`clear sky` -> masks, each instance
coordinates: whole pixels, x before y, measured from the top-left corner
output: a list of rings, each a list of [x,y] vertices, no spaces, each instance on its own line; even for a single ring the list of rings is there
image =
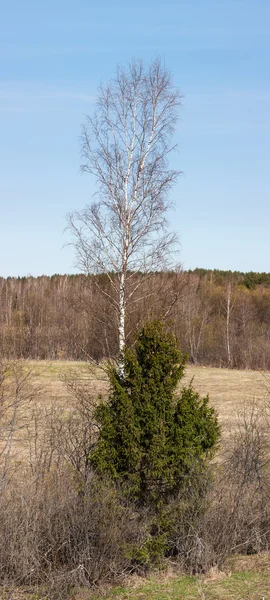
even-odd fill
[[[39,0],[2,0],[0,33],[0,276],[34,275],[75,272],[72,248],[62,246],[69,239],[64,233],[67,212],[81,208],[90,201],[94,190],[91,175],[80,174],[79,132],[84,115],[92,111],[95,96],[100,79],[106,81],[113,75],[116,65],[140,57],[148,61],[158,55],[164,58],[184,96],[181,120],[177,132],[179,151],[172,164],[184,172],[173,192],[176,208],[171,216],[174,228],[179,232],[182,247],[180,259],[185,268],[202,267],[249,271],[270,271],[270,67],[270,0],[176,0],[172,1],[140,0],[130,3],[123,0]]]

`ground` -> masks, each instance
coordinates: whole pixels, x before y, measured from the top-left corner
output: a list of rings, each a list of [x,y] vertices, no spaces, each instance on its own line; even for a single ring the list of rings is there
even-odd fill
[[[147,578],[136,578],[132,579],[125,585],[92,590],[84,589],[70,594],[70,600],[266,600],[270,599],[270,556],[266,552],[257,556],[243,557],[235,557],[227,562],[222,572],[215,570],[203,576],[181,576],[168,567],[167,572],[154,574]],[[0,600],[52,600],[53,596],[48,595],[37,589],[24,589],[14,590],[0,592]],[[66,594],[62,597],[67,599]]]
[[[147,579],[139,578],[130,581],[124,586],[98,590],[80,590],[77,595],[70,597],[79,600],[217,600],[270,600],[270,554],[263,554],[255,556],[235,558],[226,564],[222,573],[215,571],[203,576],[189,577],[171,571],[161,574],[154,574]],[[255,398],[264,400],[270,396],[270,374],[257,371],[243,371],[203,367],[188,366],[185,377],[181,384],[186,385],[192,380],[195,388],[202,395],[209,393],[211,403],[218,410],[224,441],[236,423],[238,413],[244,402],[251,403]],[[23,368],[33,370],[36,387],[41,389],[39,400],[40,404],[49,403],[53,400],[63,406],[68,407],[71,400],[63,379],[64,376],[75,374],[79,379],[88,382],[95,395],[100,393],[107,394],[108,384],[104,370],[100,367],[91,370],[86,363],[58,362],[39,361],[41,362],[24,361]],[[49,600],[53,598],[37,590],[22,589],[5,591],[2,587],[0,591],[0,600]]]
[[[270,598],[270,568],[269,557],[262,556],[262,564],[264,564],[264,568],[260,570],[256,570],[256,565],[253,561],[246,558],[245,563],[245,568],[253,570],[238,571],[235,564],[236,571],[231,572],[228,564],[225,572],[214,571],[202,577],[183,577],[175,576],[164,577],[163,581],[153,577],[143,583],[124,588],[114,588],[103,596],[99,594],[88,595],[88,600],[133,600],[226,600],[265,600]],[[87,600],[87,594],[84,599]]]
[[[180,384],[187,385],[192,379],[195,389],[202,395],[209,394],[211,404],[217,409],[222,427],[224,437],[228,434],[231,428],[235,423],[238,414],[244,402],[251,402],[255,398],[263,399],[270,396],[270,374],[262,371],[224,369],[187,365],[185,377]],[[89,381],[91,388],[95,394],[102,393],[106,394],[108,388],[106,374],[102,368],[90,369],[88,363],[80,362],[54,361],[56,362],[43,361],[37,362],[25,361],[27,366],[36,373],[36,384],[43,386],[42,402],[54,398],[63,405],[68,405],[69,397],[65,385],[61,379],[65,375],[74,374],[80,378]]]

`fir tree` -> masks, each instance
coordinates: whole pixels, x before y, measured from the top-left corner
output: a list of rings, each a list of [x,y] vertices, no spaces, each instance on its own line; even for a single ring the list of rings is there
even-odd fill
[[[177,387],[184,374],[186,357],[181,354],[175,337],[167,331],[161,322],[155,321],[145,325],[138,336],[134,351],[127,350],[125,354],[125,377],[121,377],[117,368],[110,368],[110,393],[108,403],[101,403],[96,412],[96,419],[100,426],[100,434],[96,449],[92,457],[92,462],[100,473],[106,473],[114,480],[119,482],[125,494],[141,505],[163,505],[176,496],[189,483],[191,474],[203,468],[211,456],[218,440],[220,432],[215,409],[210,407],[208,396],[202,399],[191,385],[177,393]]]

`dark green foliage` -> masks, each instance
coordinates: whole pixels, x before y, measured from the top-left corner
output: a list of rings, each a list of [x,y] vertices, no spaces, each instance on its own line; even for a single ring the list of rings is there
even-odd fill
[[[198,275],[201,279],[205,278],[213,282],[218,285],[225,285],[229,282],[232,282],[238,285],[243,285],[249,289],[253,289],[259,286],[269,287],[270,283],[270,273],[262,272],[248,272],[246,273],[238,271],[230,271],[220,270],[216,269],[212,270],[200,268],[195,268],[197,269],[187,271],[189,273]]]
[[[96,412],[96,418],[100,426],[100,437],[91,462],[100,473],[108,473],[113,480],[118,481],[126,495],[141,505],[161,506],[167,503],[189,484],[192,473],[201,469],[210,455],[219,437],[219,427],[215,410],[208,405],[208,397],[201,399],[191,385],[176,395],[176,389],[184,373],[185,359],[179,351],[175,337],[168,333],[160,322],[156,321],[146,325],[142,330],[136,342],[134,352],[127,351],[125,358],[125,377],[121,378],[116,368],[110,369],[110,391],[109,402],[101,404]]]
[[[244,275],[243,284],[244,285],[249,289],[253,289],[260,285],[269,286],[270,284],[270,274],[265,272],[261,273],[253,272],[249,272]]]

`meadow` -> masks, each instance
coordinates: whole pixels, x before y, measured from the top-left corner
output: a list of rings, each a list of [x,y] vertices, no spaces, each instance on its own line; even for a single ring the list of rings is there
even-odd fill
[[[269,396],[270,384],[270,373],[263,371],[243,370],[187,365],[185,374],[180,386],[187,386],[191,381],[195,389],[203,396],[209,394],[211,405],[216,408],[222,428],[223,436],[227,436],[235,424],[244,404],[249,404],[256,400],[266,401]],[[67,390],[65,379],[74,378],[86,383],[88,388],[92,391],[94,397],[101,393],[105,398],[108,392],[108,383],[106,373],[102,367],[93,367],[88,363],[80,361],[76,362],[66,361],[23,361],[26,370],[30,370],[33,374],[33,381],[40,390],[40,401],[42,405],[49,403],[53,400],[61,406],[69,408],[70,396]]]
[[[211,568],[203,575],[188,575],[176,564],[169,561],[163,565],[162,570],[151,571],[149,576],[128,576],[123,578],[123,583],[110,586],[101,581],[101,585],[90,589],[84,586],[74,588],[57,584],[49,590],[43,586],[30,585],[9,586],[0,588],[0,600],[68,600],[136,600],[177,600],[181,598],[188,600],[256,600],[270,598],[270,561],[268,552],[259,550],[255,555],[247,556],[235,555],[224,561],[220,568]],[[222,461],[223,450],[230,446],[233,433],[245,408],[260,404],[265,405],[269,404],[270,374],[262,371],[221,369],[217,368],[188,365],[180,386],[187,386],[191,381],[195,389],[203,396],[209,394],[211,405],[217,409],[222,431],[222,440],[218,456]],[[108,393],[108,382],[106,371],[102,366],[94,367],[85,362],[59,361],[31,361],[25,360],[18,363],[21,379],[23,374],[28,374],[31,392],[26,404],[21,406],[22,413],[26,405],[26,413],[20,416],[21,422],[30,415],[32,403],[45,418],[40,422],[46,425],[52,405],[64,415],[72,414],[74,398],[69,382],[77,382],[80,388],[87,389],[94,400],[101,393],[105,398]],[[36,433],[24,424],[14,435],[12,450],[13,459],[21,485],[20,473],[23,469],[25,448],[36,456],[34,462],[30,459],[31,469],[35,467],[35,460],[38,469],[50,459],[45,441],[47,434],[37,429]],[[41,514],[52,538],[50,543],[54,544],[54,535],[50,528],[50,523],[54,510],[56,500],[52,498],[51,503]],[[13,518],[20,520],[19,508],[14,508],[14,518],[10,514],[9,499],[4,513],[16,532],[16,527],[13,523]],[[21,573],[25,572],[33,562],[33,557],[26,555],[22,559]],[[101,562],[106,560],[106,542],[101,547]],[[55,496],[61,503],[62,493],[61,484]],[[9,545],[10,527],[3,527]],[[104,511],[105,518],[110,518],[105,500]],[[33,507],[33,516],[38,515],[39,507]],[[27,436],[32,439],[31,445],[24,444]],[[67,503],[67,509],[72,510],[72,490],[70,503]],[[52,471],[48,481],[51,486],[54,476]],[[97,506],[94,502],[93,507],[96,519],[100,518],[95,512]],[[106,540],[108,524],[103,526]],[[3,560],[9,562],[2,547]],[[43,451],[39,454],[38,445],[34,448],[37,441]],[[121,522],[116,536],[121,535]],[[70,488],[66,487],[67,497],[70,493]],[[62,446],[64,453],[70,449]],[[43,501],[42,491],[40,498],[41,506]],[[74,428],[69,430],[74,437]],[[19,556],[13,552],[17,562]],[[30,526],[25,523],[26,531]],[[60,444],[58,437],[55,444]],[[27,497],[27,490],[22,493]],[[250,502],[249,495],[245,501]],[[50,439],[53,448],[54,441]]]
[[[78,596],[76,600],[196,600],[267,600],[270,596],[270,561],[268,553],[254,557],[236,558],[227,562],[223,571],[213,570],[203,577],[193,576],[183,576],[171,573],[152,577],[145,581],[135,580],[128,586],[115,588],[107,593],[97,594]]]

